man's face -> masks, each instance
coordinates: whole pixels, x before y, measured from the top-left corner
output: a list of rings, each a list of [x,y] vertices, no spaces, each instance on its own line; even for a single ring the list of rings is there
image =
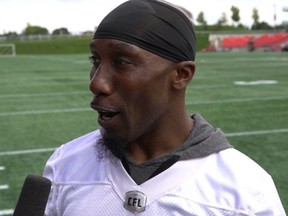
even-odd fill
[[[115,139],[125,140],[131,142],[141,138],[148,139],[156,134],[165,132],[165,120],[173,113],[168,106],[171,99],[171,79],[172,73],[176,68],[176,64],[172,62],[140,48],[136,46],[117,40],[107,39],[95,39],[90,44],[92,56],[91,57],[93,64],[90,75],[90,89],[94,96],[91,107],[97,111],[99,116],[98,121],[104,132],[104,137]]]

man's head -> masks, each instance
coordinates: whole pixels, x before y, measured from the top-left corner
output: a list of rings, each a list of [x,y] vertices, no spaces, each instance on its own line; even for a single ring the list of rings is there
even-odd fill
[[[183,8],[176,6],[164,1],[150,0],[131,0],[122,4],[108,14],[102,21],[98,27],[94,35],[93,39],[106,38],[117,39],[138,46],[155,54],[161,56],[174,62],[189,61],[195,61],[195,43],[196,39],[195,32],[193,25],[187,14]]]
[[[195,34],[193,26],[187,17],[177,9],[162,2],[151,0],[133,0],[122,4],[105,17],[99,26],[90,45],[91,49],[93,66],[90,75],[90,88],[94,96],[91,106],[99,113],[98,121],[102,128],[104,137],[132,142],[139,140],[148,142],[178,127],[176,122],[185,116],[185,88],[192,79],[195,68],[193,61],[195,57]]]

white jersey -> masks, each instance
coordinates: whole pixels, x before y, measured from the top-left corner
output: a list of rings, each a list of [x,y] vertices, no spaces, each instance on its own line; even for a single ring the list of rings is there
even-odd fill
[[[101,136],[99,131],[95,131],[61,146],[48,161],[43,174],[52,181],[52,188],[46,208],[46,216],[103,216],[138,215],[142,216],[175,215],[183,216],[187,215],[208,216],[244,215],[283,216],[285,213],[272,179],[263,169],[250,159],[238,151],[230,148],[203,158],[179,161],[169,168],[141,185],[137,185],[131,178],[122,165],[121,161],[112,156],[108,158],[99,160],[95,147],[97,140]]]

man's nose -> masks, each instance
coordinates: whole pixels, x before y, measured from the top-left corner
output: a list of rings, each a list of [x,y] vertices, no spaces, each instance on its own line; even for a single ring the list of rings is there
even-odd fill
[[[91,69],[90,84],[90,90],[95,96],[104,95],[106,96],[111,94],[112,92],[112,82],[111,77],[108,70],[104,70],[106,69],[102,66],[99,66],[97,69],[93,68]]]

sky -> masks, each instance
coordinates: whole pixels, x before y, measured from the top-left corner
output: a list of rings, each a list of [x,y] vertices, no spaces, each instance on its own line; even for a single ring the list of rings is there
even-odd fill
[[[6,33],[11,31],[21,33],[26,27],[28,23],[34,26],[39,26],[47,28],[50,33],[55,29],[63,27],[67,28],[72,34],[79,34],[85,31],[93,31],[107,13],[126,0],[0,0],[0,34]],[[208,24],[213,24],[217,22],[224,12],[230,24],[232,23],[231,18],[231,11],[230,9],[232,5],[238,7],[240,11],[240,22],[250,27],[253,23],[252,16],[253,7],[257,9],[259,14],[259,21],[263,21],[267,22],[271,25],[280,24],[284,21],[288,21],[288,12],[283,12],[283,7],[288,7],[288,0],[167,0],[173,3],[183,6],[192,12],[195,21],[200,12],[204,11],[204,16]],[[276,20],[273,19],[276,13]]]

